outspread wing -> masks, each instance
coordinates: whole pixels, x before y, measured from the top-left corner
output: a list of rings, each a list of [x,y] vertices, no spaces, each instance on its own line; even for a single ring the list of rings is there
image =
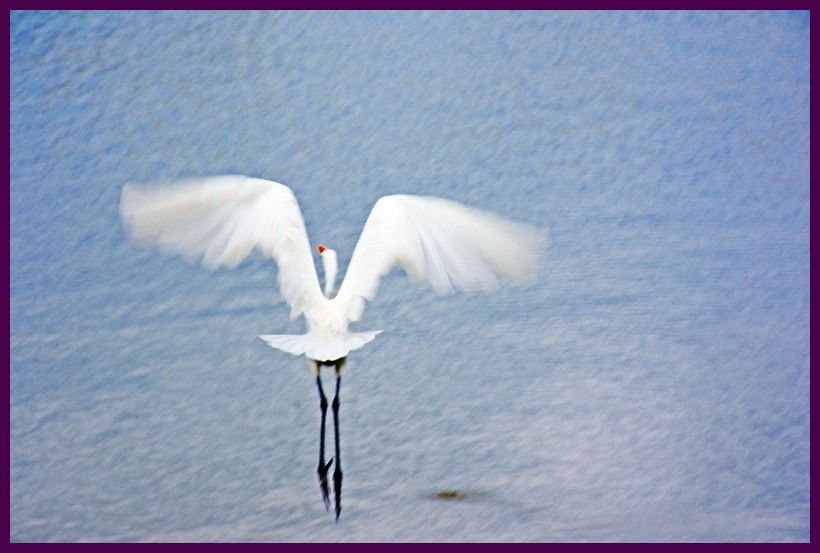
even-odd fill
[[[526,284],[534,280],[539,258],[546,244],[546,236],[542,231],[532,226],[511,221],[487,211],[440,198],[405,195],[384,196],[374,205],[352,257],[343,282],[335,299],[344,309],[349,320],[355,321],[361,318],[366,300],[373,300],[377,291],[380,278],[396,266],[403,268],[413,281],[428,281],[436,293],[445,294],[455,290],[470,291],[496,289],[501,283]]]
[[[163,251],[182,255],[190,259],[202,258],[202,265],[213,270],[221,267],[234,268],[256,248],[265,256],[275,261],[278,267],[278,280],[282,297],[291,306],[291,319],[299,316],[321,293],[302,214],[296,199],[289,187],[275,182],[241,176],[221,176],[190,180],[168,186],[144,186],[126,185],[121,194],[120,215],[137,242],[157,244]]]

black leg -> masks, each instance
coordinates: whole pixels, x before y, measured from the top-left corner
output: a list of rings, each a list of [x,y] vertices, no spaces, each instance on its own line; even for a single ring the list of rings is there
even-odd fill
[[[319,461],[317,472],[323,501],[328,511],[330,504],[327,474],[329,467],[333,462],[333,458],[325,464],[324,455],[326,414],[328,403],[323,391],[321,382],[321,378],[317,371],[316,381],[320,398],[321,420],[320,438]]]
[[[335,500],[336,521],[338,521],[341,510],[341,499],[342,477],[340,454],[339,417],[339,405],[340,407],[339,395],[341,379],[341,366],[337,364],[336,369],[337,380],[336,378],[336,392],[332,403],[332,407],[334,416],[335,452],[336,466],[333,473]]]

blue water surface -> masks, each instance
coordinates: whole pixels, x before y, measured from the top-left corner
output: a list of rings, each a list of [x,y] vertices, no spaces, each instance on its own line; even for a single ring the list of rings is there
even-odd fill
[[[809,541],[809,14],[788,12],[604,13],[500,12],[11,12],[10,365],[11,541]],[[277,294],[275,266],[256,254],[234,271],[209,272],[192,263],[133,245],[118,219],[122,185],[228,173],[244,174],[287,183],[299,198],[311,239],[337,248],[343,273],[369,210],[380,195],[403,192],[455,198],[549,230],[549,249],[534,287],[438,298],[429,289],[412,287],[399,270],[388,275],[359,327],[385,330],[370,346],[351,356],[342,385],[343,512],[337,525],[323,507],[315,476],[319,414],[315,385],[304,361],[266,347],[257,334],[303,332]]]

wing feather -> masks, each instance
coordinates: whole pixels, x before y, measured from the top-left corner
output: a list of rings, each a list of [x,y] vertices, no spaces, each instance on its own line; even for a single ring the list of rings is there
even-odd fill
[[[508,220],[490,212],[441,198],[404,195],[384,196],[376,202],[366,222],[336,299],[342,305],[349,320],[355,321],[361,318],[366,300],[372,300],[377,292],[380,279],[395,266],[403,268],[412,281],[427,281],[436,293],[443,295],[457,290],[466,291],[491,290],[507,282],[520,285],[531,283],[535,278],[539,259],[546,245],[546,234],[536,227]]]
[[[255,248],[277,264],[280,293],[291,308],[291,318],[297,318],[318,298],[322,297],[303,218],[297,200],[288,186],[270,181],[240,176],[219,176],[190,180],[167,186],[145,186],[125,185],[121,196],[120,215],[136,241],[157,245],[164,251],[193,259],[202,258],[202,265],[212,270],[222,267],[233,268],[240,264]]]

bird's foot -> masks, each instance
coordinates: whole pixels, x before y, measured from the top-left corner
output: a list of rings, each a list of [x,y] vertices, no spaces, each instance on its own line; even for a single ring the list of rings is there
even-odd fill
[[[337,464],[336,469],[333,474],[334,485],[335,501],[336,522],[338,522],[341,510],[341,499],[342,477],[342,473]]]
[[[329,491],[329,487],[327,475],[330,467],[333,462],[332,457],[326,464],[320,463],[317,471],[322,497],[327,512],[329,509],[330,504]]]

